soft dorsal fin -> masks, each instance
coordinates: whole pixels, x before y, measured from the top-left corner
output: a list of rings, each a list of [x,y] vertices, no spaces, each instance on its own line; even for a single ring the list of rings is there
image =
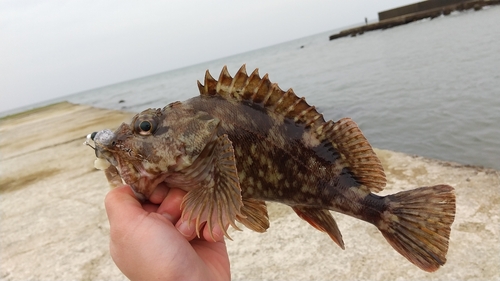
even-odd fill
[[[340,152],[341,157],[348,163],[348,166],[354,177],[358,182],[366,186],[371,192],[379,192],[385,187],[386,181],[385,174],[381,163],[379,159],[355,122],[349,118],[343,118],[336,122],[329,121],[316,128],[316,135],[320,141],[328,139],[336,150]]]
[[[270,81],[267,74],[260,78],[257,68],[248,76],[244,64],[232,78],[224,65],[218,80],[214,79],[207,70],[203,86],[198,80],[198,87],[202,96],[219,96],[229,101],[247,101],[261,106],[278,116],[291,119],[297,124],[304,125],[304,129],[313,137],[321,142],[326,141],[330,142],[332,147],[340,153],[343,163],[350,171],[358,182],[373,192],[381,191],[386,183],[385,175],[381,163],[356,123],[349,118],[344,118],[336,122],[331,121],[325,122],[322,114],[318,113],[315,107],[308,104],[303,97],[297,97],[292,89],[285,92],[279,88],[277,84]]]

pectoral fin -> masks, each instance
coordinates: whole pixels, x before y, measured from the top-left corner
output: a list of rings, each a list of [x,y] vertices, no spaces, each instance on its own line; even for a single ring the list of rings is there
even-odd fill
[[[200,227],[205,221],[213,240],[212,232],[214,225],[218,224],[223,231],[226,237],[230,238],[225,229],[227,225],[231,225],[236,229],[240,230],[235,224],[235,220],[238,216],[242,216],[241,209],[243,205],[241,196],[241,192],[233,148],[231,142],[225,134],[214,140],[215,143],[206,146],[211,150],[203,156],[213,159],[207,163],[207,166],[202,174],[206,175],[200,182],[198,187],[193,189],[186,194],[181,205],[183,210],[182,217],[188,221],[195,217],[196,221],[196,233],[200,238]]]
[[[243,224],[248,228],[254,231],[262,233],[266,231],[269,227],[269,219],[266,205],[264,201],[250,198],[243,198],[243,207],[241,208],[241,212],[243,216],[237,216],[236,219]]]
[[[325,209],[307,207],[295,206],[292,209],[296,212],[298,216],[306,221],[314,227],[319,230],[327,233],[335,243],[336,243],[343,249],[345,249],[343,239],[342,241],[342,236],[334,219],[329,211]]]

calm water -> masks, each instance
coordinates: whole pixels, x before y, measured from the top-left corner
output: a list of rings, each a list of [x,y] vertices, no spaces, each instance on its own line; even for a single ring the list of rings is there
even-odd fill
[[[309,103],[317,106],[327,119],[337,120],[343,117],[351,117],[357,122],[370,142],[375,147],[467,164],[478,165],[500,169],[500,7],[496,6],[479,12],[458,13],[432,20],[425,20],[383,31],[370,32],[358,37],[328,41],[328,36],[338,31],[328,32],[247,53],[81,93],[64,98],[72,102],[88,104],[100,107],[138,112],[149,107],[162,107],[170,102],[189,98],[198,94],[196,80],[202,80],[208,68],[216,79],[223,65],[227,65],[232,76],[244,62],[249,72],[258,67],[261,74],[269,73],[271,81],[279,83],[282,89],[293,88],[298,96],[305,96]]]

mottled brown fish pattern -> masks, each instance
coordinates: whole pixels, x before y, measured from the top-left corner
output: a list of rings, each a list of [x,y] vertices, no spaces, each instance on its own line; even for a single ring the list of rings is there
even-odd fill
[[[423,270],[434,271],[445,263],[451,225],[454,221],[455,209],[454,189],[447,185],[423,187],[386,196],[375,195],[385,187],[386,179],[381,163],[355,122],[348,117],[335,122],[328,121],[302,98],[298,98],[292,90],[284,91],[270,81],[267,74],[261,78],[256,69],[248,76],[244,65],[233,77],[223,68],[218,80],[214,79],[207,70],[203,84],[198,82],[200,95],[183,102],[174,102],[161,109],[148,109],[135,116],[130,124],[123,124],[114,132],[105,129],[92,135],[97,157],[107,160],[111,165],[105,173],[112,182],[118,177],[131,186],[138,196],[147,199],[159,183],[163,182],[173,188],[181,188],[187,192],[182,204],[182,219],[195,220],[197,234],[204,222],[211,231],[217,223],[222,229],[229,224],[238,229],[235,220],[258,232],[264,232],[270,226],[265,201],[274,201],[289,205],[300,217],[319,230],[327,233],[335,243],[344,249],[342,236],[330,211],[336,211],[368,222],[376,226],[394,249]]]

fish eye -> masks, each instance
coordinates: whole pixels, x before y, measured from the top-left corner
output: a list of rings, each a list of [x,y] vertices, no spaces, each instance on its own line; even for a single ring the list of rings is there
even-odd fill
[[[146,136],[152,134],[156,129],[156,122],[153,120],[137,120],[134,127],[135,131],[140,134]]]
[[[148,132],[150,131],[152,127],[151,122],[147,121],[143,121],[139,124],[139,128],[143,131]]]

